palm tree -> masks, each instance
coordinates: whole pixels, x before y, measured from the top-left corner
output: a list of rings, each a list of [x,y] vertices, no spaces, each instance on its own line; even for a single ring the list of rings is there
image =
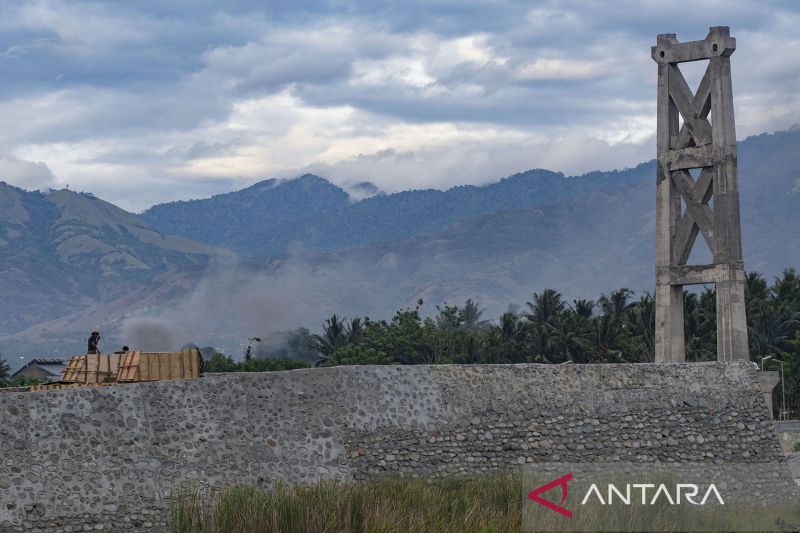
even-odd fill
[[[528,320],[534,323],[542,324],[551,322],[565,309],[565,304],[560,293],[552,289],[545,289],[541,294],[533,293],[533,302],[526,302],[526,306],[529,308],[530,312],[525,315]]]
[[[593,316],[594,310],[597,304],[592,300],[578,299],[573,301],[573,310],[578,316],[582,318],[589,319]]]
[[[755,299],[762,300],[767,299],[769,295],[768,285],[766,280],[759,272],[751,272],[746,275],[745,297],[747,302]]]
[[[339,348],[348,343],[348,329],[345,318],[340,320],[335,314],[326,320],[323,329],[323,335],[312,335],[312,347],[325,359],[329,358]]]
[[[548,358],[549,350],[548,342],[549,336],[548,329],[544,323],[538,323],[532,322],[530,316],[526,314],[528,321],[520,325],[520,335],[522,339],[523,350],[526,355],[525,362],[537,362],[542,363],[553,362]]]
[[[625,355],[628,362],[650,362],[654,361],[655,345],[655,302],[652,294],[646,293],[637,301],[627,307],[625,323],[629,337],[628,342],[628,348]]]
[[[748,329],[751,353],[755,355],[764,355],[772,353],[782,353],[790,348],[788,342],[799,326],[798,319],[785,303],[779,301],[769,300],[754,308],[748,317],[750,323]]]
[[[5,387],[10,383],[11,379],[10,367],[0,353],[0,387]]]
[[[794,268],[789,268],[784,270],[782,278],[776,278],[774,283],[770,289],[770,294],[774,299],[785,302],[792,302],[796,306],[800,306],[800,280]]]
[[[686,359],[690,361],[707,361],[716,359],[716,334],[715,311],[715,293],[708,289],[698,298],[697,294],[684,291],[684,327]],[[709,311],[709,301],[713,305]]]
[[[609,296],[602,295],[598,301],[598,303],[602,311],[603,315],[612,317],[616,321],[620,321],[629,305],[629,297],[633,295],[633,291],[627,288],[622,288],[612,292]]]
[[[505,312],[500,318],[500,324],[501,342],[506,343],[515,340],[519,334],[520,330],[517,316],[511,312]]]
[[[547,344],[550,354],[556,357],[553,362],[561,362],[572,361],[581,363],[589,361],[588,355],[590,351],[591,344],[588,339],[590,336],[588,320],[584,319],[573,312],[563,312],[558,315],[553,324],[548,323],[544,324],[549,334]]]
[[[517,315],[512,312],[507,312],[500,316],[499,326],[493,327],[490,331],[488,338],[490,343],[494,339],[496,354],[492,356],[494,362],[500,362],[501,360],[513,363],[525,362],[524,354],[525,352],[524,345],[526,332]],[[495,336],[491,336],[493,330]]]
[[[622,335],[622,330],[619,326],[619,322],[614,319],[612,315],[602,315],[594,320],[587,342],[591,348],[592,352],[592,362],[600,363],[605,362],[623,362],[623,349],[624,343]]]
[[[347,342],[350,343],[356,343],[361,339],[364,329],[362,321],[360,318],[353,318],[350,322],[346,332]]]
[[[481,306],[471,299],[467,299],[463,307],[460,312],[460,319],[464,327],[471,330],[474,329],[478,329],[485,326],[488,322],[479,320],[485,311],[479,307]]]

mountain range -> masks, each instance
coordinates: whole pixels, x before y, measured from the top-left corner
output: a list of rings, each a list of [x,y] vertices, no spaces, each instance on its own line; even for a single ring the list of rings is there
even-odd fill
[[[569,176],[537,168],[482,186],[460,186],[444,191],[429,189],[386,194],[367,181],[347,191],[318,176],[305,175],[293,180],[265,180],[245,189],[209,198],[158,204],[136,216],[90,195],[70,191],[30,192],[0,183],[0,351],[27,354],[79,350],[90,328],[102,327],[114,342],[126,342],[124,321],[147,315],[182,334],[168,342],[212,342],[225,336],[229,345],[258,331],[305,325],[314,328],[332,312],[383,317],[422,298],[427,306],[476,298],[492,317],[512,303],[523,304],[536,291],[553,286],[569,297],[591,297],[624,286],[639,292],[653,289],[655,215],[655,164],[652,160],[629,169]],[[738,144],[745,267],[773,277],[786,267],[800,265],[800,132],[796,129],[751,137]],[[692,260],[704,263],[703,240]]]
[[[0,314],[0,339],[40,324],[68,320],[72,316],[123,301],[138,307],[147,301],[148,295],[163,293],[188,277],[197,276],[207,268],[212,258],[226,253],[216,247],[161,232],[137,216],[92,196],[67,190],[40,192],[29,192],[0,182]],[[58,353],[62,332],[43,329],[36,341],[42,349],[51,341],[50,349]],[[95,313],[96,325],[120,318],[112,313]]]

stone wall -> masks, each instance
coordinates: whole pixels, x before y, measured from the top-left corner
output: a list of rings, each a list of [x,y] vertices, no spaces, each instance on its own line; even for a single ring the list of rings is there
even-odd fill
[[[163,529],[170,498],[181,488],[218,487],[236,483],[311,482],[321,479],[357,479],[385,475],[435,476],[453,473],[511,470],[525,463],[552,461],[666,461],[772,462],[784,460],[754,370],[748,362],[661,365],[543,365],[342,367],[253,374],[223,374],[192,380],[0,395],[0,530],[22,531],[34,528],[73,530],[88,524],[101,530]]]
[[[800,421],[796,420],[789,421],[774,421],[775,428],[781,447],[784,452],[795,452],[795,447],[800,441]]]

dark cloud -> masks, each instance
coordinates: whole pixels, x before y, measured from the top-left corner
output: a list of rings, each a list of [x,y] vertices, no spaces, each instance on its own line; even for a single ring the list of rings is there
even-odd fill
[[[689,15],[672,2],[554,0],[537,2],[460,0],[358,1],[239,1],[183,0],[160,2],[35,0],[23,3],[0,0],[0,120],[15,127],[0,132],[0,152],[22,161],[45,161],[56,175],[47,180],[76,183],[105,190],[108,198],[141,209],[152,198],[196,196],[225,183],[242,184],[271,175],[285,176],[297,168],[352,168],[356,161],[375,174],[395,175],[393,169],[379,165],[386,153],[415,155],[401,160],[409,173],[415,164],[433,187],[451,183],[450,176],[434,177],[424,167],[448,168],[446,150],[467,154],[483,142],[486,168],[523,146],[532,147],[529,158],[512,157],[521,168],[545,166],[544,161],[564,161],[561,170],[584,167],[557,154],[579,151],[578,138],[619,155],[616,166],[630,163],[631,146],[644,147],[654,130],[655,68],[648,51],[658,33],[675,32],[680,40],[702,39],[710,25],[730,25],[739,47],[732,62],[739,136],[789,127],[800,120],[800,64],[795,57],[800,41],[800,6],[788,0],[765,4],[753,0],[693,2]],[[138,183],[163,187],[161,194],[129,194],[126,188],[133,175]],[[605,156],[598,164],[616,164]]]

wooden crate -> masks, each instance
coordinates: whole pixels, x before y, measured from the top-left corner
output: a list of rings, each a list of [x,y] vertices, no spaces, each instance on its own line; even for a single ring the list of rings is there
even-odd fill
[[[117,382],[135,382],[169,380],[196,378],[202,376],[202,360],[200,352],[197,348],[188,348],[177,352],[150,352],[132,351],[124,354],[116,379]]]

